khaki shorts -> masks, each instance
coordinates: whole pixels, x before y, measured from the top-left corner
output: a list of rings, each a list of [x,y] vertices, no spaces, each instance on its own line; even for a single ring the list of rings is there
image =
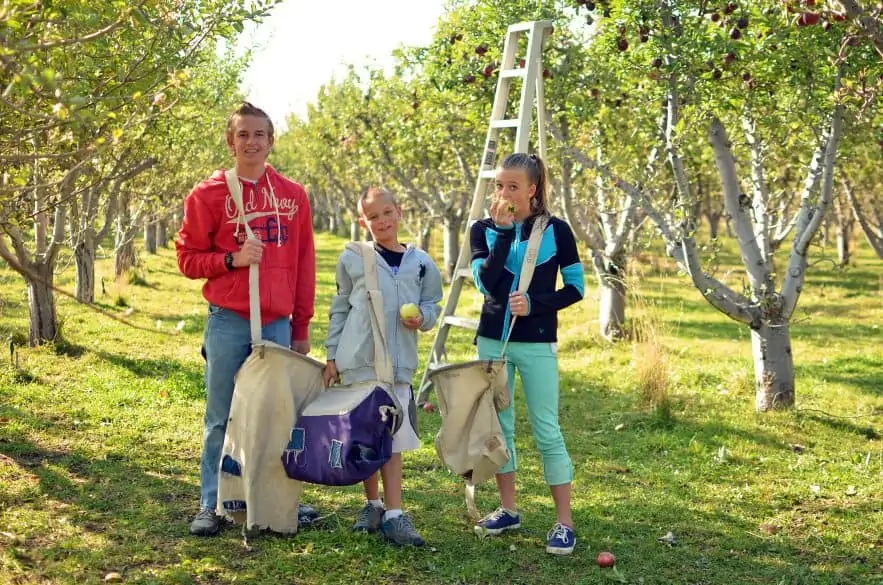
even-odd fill
[[[421,443],[417,434],[416,405],[412,388],[410,384],[406,384],[396,383],[394,389],[395,393],[404,411],[404,418],[401,426],[397,432],[393,437],[392,449],[393,453],[401,453],[407,451],[420,449]]]

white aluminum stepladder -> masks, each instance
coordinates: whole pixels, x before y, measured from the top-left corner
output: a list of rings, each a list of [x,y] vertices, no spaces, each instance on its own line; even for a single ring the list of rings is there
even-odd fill
[[[446,359],[446,342],[451,326],[477,330],[478,320],[455,315],[464,281],[472,279],[469,239],[470,229],[475,221],[484,217],[488,187],[495,182],[497,151],[501,129],[516,129],[513,152],[528,152],[534,109],[537,117],[537,144],[540,157],[546,160],[545,135],[546,130],[542,54],[543,45],[554,28],[551,20],[518,23],[509,26],[506,34],[493,105],[470,211],[443,314],[420,386],[417,402],[421,406],[427,402],[431,386],[429,374],[432,370],[444,364]],[[517,117],[505,119],[512,89],[512,79],[522,78]],[[528,38],[523,67],[515,67],[519,39],[524,35]]]

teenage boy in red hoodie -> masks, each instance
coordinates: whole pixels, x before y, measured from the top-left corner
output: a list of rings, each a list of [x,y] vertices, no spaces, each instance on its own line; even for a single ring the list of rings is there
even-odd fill
[[[305,354],[310,350],[309,324],[314,312],[316,269],[310,205],[305,190],[301,185],[282,176],[266,162],[274,140],[273,123],[264,111],[246,102],[229,116],[226,132],[227,145],[235,160],[235,169],[242,185],[244,215],[242,219],[227,186],[223,169],[215,171],[210,178],[197,185],[185,200],[184,219],[176,244],[179,270],[190,279],[207,279],[202,293],[209,304],[203,351],[206,362],[206,389],[207,393],[201,473],[200,510],[190,525],[191,534],[205,536],[217,534],[222,518],[216,514],[219,464],[234,387],[234,376],[250,353],[249,300],[249,265],[258,264],[260,268],[260,294],[263,338]],[[302,521],[315,517],[315,511],[303,505],[299,514]],[[247,239],[242,221],[247,221],[257,239]]]

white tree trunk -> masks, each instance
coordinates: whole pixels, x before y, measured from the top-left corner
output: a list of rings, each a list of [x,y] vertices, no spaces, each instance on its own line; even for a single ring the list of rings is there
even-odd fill
[[[623,326],[625,319],[625,310],[626,306],[625,287],[623,281],[617,277],[601,277],[601,291],[599,316],[601,333],[604,338],[613,341],[623,338]]]
[[[57,338],[58,326],[54,295],[52,287],[53,277],[53,268],[52,264],[39,263],[30,265],[30,274],[24,274],[28,292],[30,317],[29,338],[29,345],[33,347],[43,343],[53,341]]]
[[[330,234],[337,234],[338,226],[336,214],[329,211],[327,219],[327,227]]]
[[[350,222],[350,239],[353,241],[360,241],[360,226],[358,221],[354,220]]]
[[[755,375],[756,399],[756,410],[760,412],[776,409],[785,409],[793,406],[795,398],[795,378],[789,325],[785,323],[774,325],[764,323],[760,328],[751,330],[751,335]]]
[[[446,279],[450,282],[453,277],[459,253],[459,239],[461,223],[460,220],[449,215],[444,220],[443,260],[444,264],[444,274]]]
[[[90,237],[87,236],[75,246],[74,250],[76,273],[75,295],[77,300],[83,303],[94,303],[95,279],[95,256],[96,252],[95,243]]]

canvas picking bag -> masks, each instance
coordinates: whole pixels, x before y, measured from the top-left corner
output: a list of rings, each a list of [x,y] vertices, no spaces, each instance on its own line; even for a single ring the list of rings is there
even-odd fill
[[[310,483],[334,486],[352,485],[364,481],[378,471],[391,458],[393,436],[402,424],[403,410],[393,390],[394,378],[392,365],[387,350],[383,301],[377,278],[375,252],[371,243],[352,242],[346,247],[362,256],[369,302],[368,306],[372,325],[376,380],[344,386],[331,387],[313,397],[300,413],[283,454],[282,459],[288,477]]]
[[[513,315],[503,343],[500,359],[472,361],[440,367],[430,372],[429,377],[436,390],[439,412],[443,421],[435,439],[436,452],[439,458],[451,471],[465,479],[465,498],[468,511],[475,518],[479,517],[474,498],[474,486],[491,479],[510,458],[497,413],[509,407],[508,366],[504,355],[517,317]],[[526,292],[534,273],[541,239],[547,225],[547,216],[537,217],[530,235],[519,279],[518,292]]]
[[[324,389],[322,375],[324,364],[279,345],[262,339],[258,264],[249,266],[250,323],[252,351],[235,376],[234,389],[222,453],[219,476],[217,514],[228,516],[248,529],[268,529],[275,532],[292,534],[298,531],[298,510],[303,484],[288,477],[279,459],[288,444],[292,423],[300,410]],[[227,184],[248,237],[254,238],[243,211],[241,186],[234,171],[228,170],[226,174]]]

